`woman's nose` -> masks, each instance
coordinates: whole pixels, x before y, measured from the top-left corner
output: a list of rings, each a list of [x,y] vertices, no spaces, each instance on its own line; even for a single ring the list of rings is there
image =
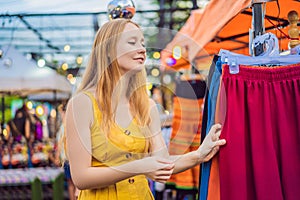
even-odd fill
[[[146,53],[146,48],[142,45],[141,44],[138,50],[139,53]]]

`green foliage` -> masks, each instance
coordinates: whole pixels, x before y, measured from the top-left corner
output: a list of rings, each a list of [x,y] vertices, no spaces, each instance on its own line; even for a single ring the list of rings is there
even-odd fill
[[[6,106],[2,107],[2,98],[0,98],[0,119],[1,123],[3,119],[2,113],[3,108],[4,110],[5,123],[6,123],[12,118],[11,107],[12,101],[17,100],[21,100],[21,98],[20,97],[12,96],[5,96],[4,99],[5,105]]]

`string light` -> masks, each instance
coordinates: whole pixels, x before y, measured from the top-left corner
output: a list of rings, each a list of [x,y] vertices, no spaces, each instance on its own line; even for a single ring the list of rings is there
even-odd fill
[[[160,53],[158,52],[154,52],[153,55],[154,60],[155,59],[159,59],[160,57]]]
[[[172,58],[174,57],[170,57],[166,59],[166,62],[168,66],[172,66],[176,64],[176,59]]]
[[[63,63],[61,67],[65,72],[68,68],[68,64],[67,63]]]
[[[75,78],[77,77],[73,77],[69,80],[72,85],[75,85],[77,79]]]
[[[167,74],[163,77],[163,83],[166,84],[170,84],[172,80],[171,76]]]
[[[33,103],[31,101],[27,101],[29,102],[26,102],[26,106],[30,111],[33,107]]]
[[[42,106],[40,105],[36,107],[36,113],[38,116],[42,116],[44,114],[44,110]]]
[[[157,77],[161,74],[160,73],[159,69],[155,68],[154,68],[152,69],[151,70],[151,75],[155,77]]]
[[[46,61],[42,58],[41,58],[37,61],[37,65],[40,67],[44,67],[46,63]]]
[[[8,135],[8,133],[7,129],[3,129],[3,136],[6,138]]]
[[[4,65],[5,66],[9,68],[10,67],[11,67],[13,62],[11,58],[6,58],[3,63]]]
[[[68,80],[70,81],[73,77],[73,75],[72,74],[68,74],[67,77]]]
[[[71,48],[72,47],[68,44],[67,43],[64,47],[64,51],[67,52],[69,52]]]
[[[78,57],[77,55],[76,62],[78,65],[81,65],[83,61],[83,58],[80,54]]]
[[[54,109],[53,108],[50,112],[50,116],[53,118],[57,117],[56,116],[56,110]]]
[[[182,54],[182,51],[180,46],[175,46],[173,49],[173,50],[172,54],[173,58],[177,60],[181,58]]]

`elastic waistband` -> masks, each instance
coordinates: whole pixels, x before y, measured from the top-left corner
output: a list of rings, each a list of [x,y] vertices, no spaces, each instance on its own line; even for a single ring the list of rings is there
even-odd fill
[[[240,65],[239,68],[239,73],[237,74],[230,74],[229,69],[229,65],[225,64],[223,66],[223,75],[222,73],[223,78],[237,77],[242,79],[253,80],[275,81],[288,80],[300,79],[300,63],[295,64],[282,66],[267,67],[263,66],[252,66]]]

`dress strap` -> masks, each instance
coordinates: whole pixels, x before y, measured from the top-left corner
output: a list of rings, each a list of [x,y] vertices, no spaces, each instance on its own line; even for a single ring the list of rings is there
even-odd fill
[[[91,101],[92,100],[94,106],[94,103],[96,103],[96,100],[94,96],[91,92],[85,91],[83,93],[90,97]]]
[[[91,99],[93,107],[94,115],[94,120],[100,120],[101,118],[101,112],[98,106],[98,104],[95,97],[94,96],[91,92],[86,91],[82,92],[85,94]]]

